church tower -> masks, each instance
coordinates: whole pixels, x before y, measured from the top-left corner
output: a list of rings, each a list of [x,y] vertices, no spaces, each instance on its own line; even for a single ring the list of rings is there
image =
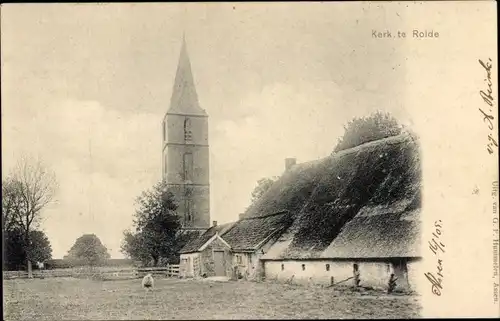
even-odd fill
[[[210,201],[209,168],[208,119],[208,115],[205,110],[200,107],[195,86],[185,40],[184,37],[177,69],[169,108],[163,120],[162,127],[162,168],[163,178],[174,193],[178,206],[178,212],[184,230],[207,230],[210,226]]]

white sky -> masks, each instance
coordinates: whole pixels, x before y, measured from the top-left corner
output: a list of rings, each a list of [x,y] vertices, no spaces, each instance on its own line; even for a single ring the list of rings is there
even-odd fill
[[[250,195],[258,179],[282,174],[285,157],[295,157],[301,162],[323,157],[330,153],[342,131],[342,127],[349,119],[380,109],[389,111],[403,122],[408,123],[408,114],[403,108],[405,93],[405,57],[402,53],[405,42],[384,42],[372,38],[371,31],[378,25],[388,27],[398,24],[406,9],[383,10],[373,3],[322,3],[226,4],[209,3],[205,4],[113,4],[3,5],[2,13],[2,173],[6,173],[22,153],[39,157],[55,171],[60,185],[56,202],[45,210],[43,228],[51,241],[55,258],[62,257],[82,233],[96,233],[110,250],[112,257],[123,257],[119,251],[122,231],[131,226],[136,196],[161,178],[161,120],[168,107],[184,29],[200,104],[209,113],[211,189],[211,218],[222,223],[232,221],[249,205]]]

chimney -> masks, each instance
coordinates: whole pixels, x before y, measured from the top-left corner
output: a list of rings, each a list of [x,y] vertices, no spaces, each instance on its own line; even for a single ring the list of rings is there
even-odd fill
[[[244,214],[246,213],[241,213],[240,212],[239,217],[240,220],[244,218]]]
[[[213,227],[216,227],[217,226],[217,222],[215,219],[213,222]]]
[[[296,158],[286,158],[285,161],[285,171],[287,171],[291,169],[295,164],[296,166]]]

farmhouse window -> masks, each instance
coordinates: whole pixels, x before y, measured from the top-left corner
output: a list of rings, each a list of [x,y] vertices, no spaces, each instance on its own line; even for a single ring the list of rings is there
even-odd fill
[[[240,255],[236,255],[236,258],[237,264],[242,264],[242,256]]]
[[[330,271],[330,264],[326,264],[326,271]]]
[[[302,270],[305,271],[305,264],[302,264]]]
[[[283,272],[284,268],[284,264],[281,264],[281,269]]]

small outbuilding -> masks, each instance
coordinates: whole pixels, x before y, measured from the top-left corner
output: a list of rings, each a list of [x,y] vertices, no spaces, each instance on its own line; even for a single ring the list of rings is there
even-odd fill
[[[191,240],[181,249],[180,254],[179,276],[182,278],[197,277],[224,276],[230,276],[232,272],[231,267],[232,256],[231,255],[231,246],[221,237],[235,223],[230,223],[219,225],[214,221],[212,226],[204,233],[199,237]]]

